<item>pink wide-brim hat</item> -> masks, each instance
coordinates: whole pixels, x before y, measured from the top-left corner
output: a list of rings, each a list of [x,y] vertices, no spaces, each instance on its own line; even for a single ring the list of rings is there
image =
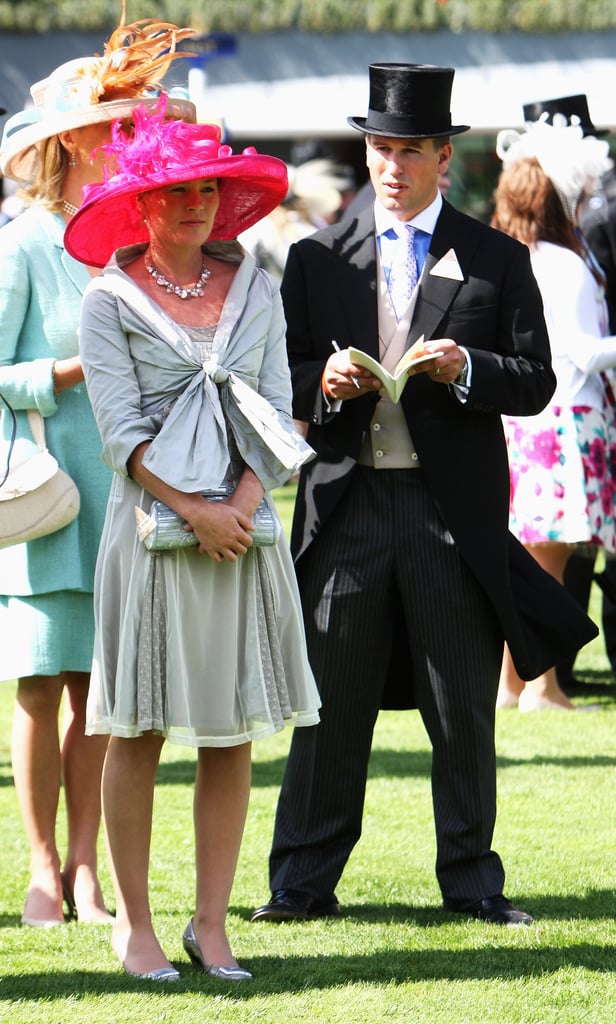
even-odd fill
[[[116,250],[136,244],[149,242],[149,233],[136,199],[143,193],[174,184],[199,179],[214,179],[218,181],[219,205],[208,241],[233,239],[268,214],[284,200],[288,189],[287,166],[281,159],[258,153],[251,147],[238,154],[220,142],[220,128],[214,125],[165,120],[164,100],[154,112],[139,106],[134,113],[134,134],[124,134],[119,123],[112,126],[112,143],[102,148],[111,160],[104,183],[84,187],[82,206],[68,224],[64,238],[65,249],[80,262],[96,267],[104,267]]]

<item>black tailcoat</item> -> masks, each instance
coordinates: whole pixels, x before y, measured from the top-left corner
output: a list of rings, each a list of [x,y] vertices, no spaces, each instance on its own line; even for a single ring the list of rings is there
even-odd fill
[[[491,600],[520,676],[530,679],[575,652],[597,634],[597,630],[563,588],[545,573],[508,530],[509,472],[501,415],[534,415],[546,406],[556,388],[542,306],[526,246],[458,211],[445,201],[438,219],[420,285],[411,330],[410,343],[423,334],[425,339],[450,338],[468,349],[472,362],[472,384],[467,403],[460,403],[450,389],[422,374],[410,378],[400,401],[429,486],[441,516],[463,556]],[[301,585],[302,557],[343,497],[354,471],[362,439],[378,401],[376,393],[342,403],[340,412],[329,414],[322,400],[320,381],[334,338],[342,348],[352,344],[378,358],[377,279],[374,216],[372,206],[354,218],[317,233],[291,247],[282,287],[288,325],[288,350],[294,389],[294,416],[310,423],[307,439],[318,455],[301,473],[292,532],[292,546]],[[453,248],[464,280],[452,280],[430,272]],[[400,704],[390,689],[385,706]]]

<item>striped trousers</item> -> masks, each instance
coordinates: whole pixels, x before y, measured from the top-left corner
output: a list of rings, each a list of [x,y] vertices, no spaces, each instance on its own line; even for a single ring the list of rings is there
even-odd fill
[[[503,647],[503,635],[486,597],[460,555],[435,506],[421,470],[380,470],[357,466],[348,494],[300,562],[299,577],[309,654],[323,702],[321,720],[318,726],[295,730],[279,798],[270,861],[271,889],[296,889],[323,900],[332,895],[360,833],[370,748],[397,629],[407,629],[408,664],[397,665],[422,717],[432,745],[431,784],[437,844],[436,874],[444,899],[475,900],[502,892],[505,874],[499,857],[491,848],[496,810],[496,771],[494,741],[495,704]],[[411,806],[404,817],[412,828]]]

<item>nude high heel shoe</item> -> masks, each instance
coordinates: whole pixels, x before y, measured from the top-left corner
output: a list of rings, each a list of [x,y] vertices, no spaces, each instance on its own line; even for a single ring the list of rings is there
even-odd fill
[[[63,895],[63,900],[67,907],[67,919],[89,924],[102,924],[104,925],[113,924],[115,917],[104,908],[100,909],[95,905],[88,909],[87,912],[79,913],[74,894],[63,874],[61,874],[61,878]]]
[[[50,897],[46,895],[40,887],[32,884],[28,891],[23,912],[21,919],[21,924],[25,926],[46,929],[56,927],[65,923],[64,917],[39,916],[42,909],[44,914],[51,914],[54,902]],[[34,911],[32,904],[34,904]]]

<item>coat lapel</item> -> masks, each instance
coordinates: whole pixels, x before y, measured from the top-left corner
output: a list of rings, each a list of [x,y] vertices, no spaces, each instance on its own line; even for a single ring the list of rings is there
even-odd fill
[[[378,359],[377,281],[374,216],[372,205],[366,209],[362,210],[358,217],[350,221],[348,229],[335,241],[335,247],[342,258],[333,261],[337,292],[344,309],[345,318],[349,326],[350,338],[338,339],[342,347],[353,344]]]
[[[336,292],[342,305],[350,337],[337,339],[342,347],[353,345],[378,358],[377,275],[374,213],[371,205],[349,222],[348,229],[334,239],[333,255],[344,257],[332,261]],[[409,338],[411,344],[423,334],[426,339],[433,337],[438,327],[466,278],[465,267],[469,266],[476,243],[469,240],[457,211],[445,201],[437,223],[419,286]]]
[[[427,340],[432,337],[460,288],[466,279],[465,266],[469,266],[471,251],[475,245],[473,242],[470,250],[468,241],[458,222],[458,215],[454,209],[445,202],[438,219],[421,279],[411,330],[411,342],[424,335]]]
[[[73,284],[79,293],[82,295],[92,278],[86,266],[70,255],[63,247],[63,234],[61,231],[57,238],[56,243],[61,250],[61,262],[68,278]]]
[[[91,279],[89,272],[85,266],[68,254],[64,248],[64,221],[59,213],[53,213],[35,205],[41,230],[48,242],[58,250],[59,258],[68,278],[76,288],[81,296]]]

